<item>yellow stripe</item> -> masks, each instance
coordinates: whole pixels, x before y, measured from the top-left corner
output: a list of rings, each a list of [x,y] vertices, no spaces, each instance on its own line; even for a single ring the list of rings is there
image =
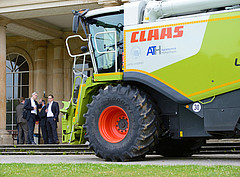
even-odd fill
[[[78,99],[76,107],[77,108],[75,113],[75,117],[77,117],[78,113],[79,109],[78,111],[78,105],[79,105],[81,100],[80,99],[80,93],[78,93]],[[86,84],[81,85],[80,83],[79,92],[81,91],[81,87],[86,87]],[[74,122],[75,122],[75,121],[74,120]]]
[[[239,80],[237,80],[227,83],[213,87],[208,89],[204,90],[194,93],[187,95],[190,97],[204,93],[210,91],[224,87],[230,85],[240,82],[240,78]]]
[[[225,17],[212,19],[203,20],[199,20],[190,22],[186,22],[173,24],[163,25],[150,27],[140,28],[134,29],[124,30],[124,32],[129,32],[143,30],[151,29],[160,28],[175,26],[179,26],[183,25],[194,24],[201,23],[210,22],[224,20],[233,19],[240,18],[240,16],[233,16],[229,17]]]
[[[118,72],[114,73],[108,73],[98,74],[94,74],[94,76],[99,77],[99,76],[103,76],[116,75],[123,75],[123,73],[121,72]]]
[[[126,68],[126,33],[124,30],[124,63],[123,66],[124,64],[123,72]]]

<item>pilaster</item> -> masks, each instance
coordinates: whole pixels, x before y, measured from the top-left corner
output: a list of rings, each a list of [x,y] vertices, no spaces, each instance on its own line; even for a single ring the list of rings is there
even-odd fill
[[[9,135],[8,134],[6,130],[6,26],[8,22],[9,21],[1,20],[0,21],[0,89],[1,87],[0,96],[0,144],[9,144],[11,141],[11,136]]]
[[[44,41],[35,41],[35,47],[36,45],[35,54],[35,63],[36,67],[35,72],[35,89],[38,93],[40,98],[44,97],[43,96],[44,91],[48,90],[47,89],[47,41],[43,40]]]
[[[52,79],[53,86],[52,93],[54,96],[54,100],[58,102],[59,104],[60,109],[63,107],[62,102],[64,98],[64,61],[63,63],[64,57],[64,41],[61,39],[55,39],[50,41],[53,45],[53,66],[52,68],[53,72],[52,76],[53,80]],[[61,140],[62,134],[62,124],[61,120],[62,114],[60,114],[59,117],[58,129],[57,130],[59,139]]]
[[[1,89],[0,94],[0,130],[5,130],[6,128],[6,28],[0,21],[0,85]]]
[[[63,79],[64,81],[63,62],[63,45],[64,43],[62,39],[56,39],[51,41],[51,43],[54,45],[53,50],[53,93],[55,101],[59,101],[59,102],[63,101],[64,87],[63,83],[64,83]]]

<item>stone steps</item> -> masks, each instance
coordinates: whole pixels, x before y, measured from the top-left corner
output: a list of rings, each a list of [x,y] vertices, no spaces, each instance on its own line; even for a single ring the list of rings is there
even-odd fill
[[[0,145],[0,155],[86,155],[95,154],[88,146],[87,144],[81,145],[58,144],[41,144],[39,145]],[[240,142],[228,141],[226,142],[207,142],[207,144],[201,147],[201,151],[197,154],[240,154]]]
[[[238,142],[208,142],[206,145],[202,146],[200,151],[199,154],[240,154],[240,143]]]
[[[88,145],[75,145],[63,144],[55,145],[57,144],[51,145],[52,144],[48,145],[42,144],[40,145],[1,145],[0,148],[0,154],[3,155],[80,155],[84,154],[88,155],[90,154],[94,154],[94,152],[93,151],[89,149]]]

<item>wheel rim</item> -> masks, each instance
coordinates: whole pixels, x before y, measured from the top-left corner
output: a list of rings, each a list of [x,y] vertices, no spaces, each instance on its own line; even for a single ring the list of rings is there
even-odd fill
[[[111,143],[117,143],[123,140],[126,136],[128,132],[129,128],[129,120],[127,115],[125,111],[121,108],[117,106],[110,106],[105,109],[104,109],[99,118],[99,122],[98,124],[100,133],[103,138],[107,141]]]

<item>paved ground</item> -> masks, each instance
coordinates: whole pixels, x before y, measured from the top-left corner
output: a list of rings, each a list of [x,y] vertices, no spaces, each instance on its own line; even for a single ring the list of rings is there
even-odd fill
[[[97,156],[91,155],[36,155],[0,155],[0,163],[31,163],[35,164],[52,163],[95,163],[114,164],[118,164],[131,165],[135,164],[144,165],[204,165],[208,166],[215,165],[227,165],[240,166],[240,154],[238,155],[196,155],[192,157],[188,158],[165,158],[160,156],[152,155],[148,155],[145,159],[140,161],[120,162],[108,162],[96,157]]]

